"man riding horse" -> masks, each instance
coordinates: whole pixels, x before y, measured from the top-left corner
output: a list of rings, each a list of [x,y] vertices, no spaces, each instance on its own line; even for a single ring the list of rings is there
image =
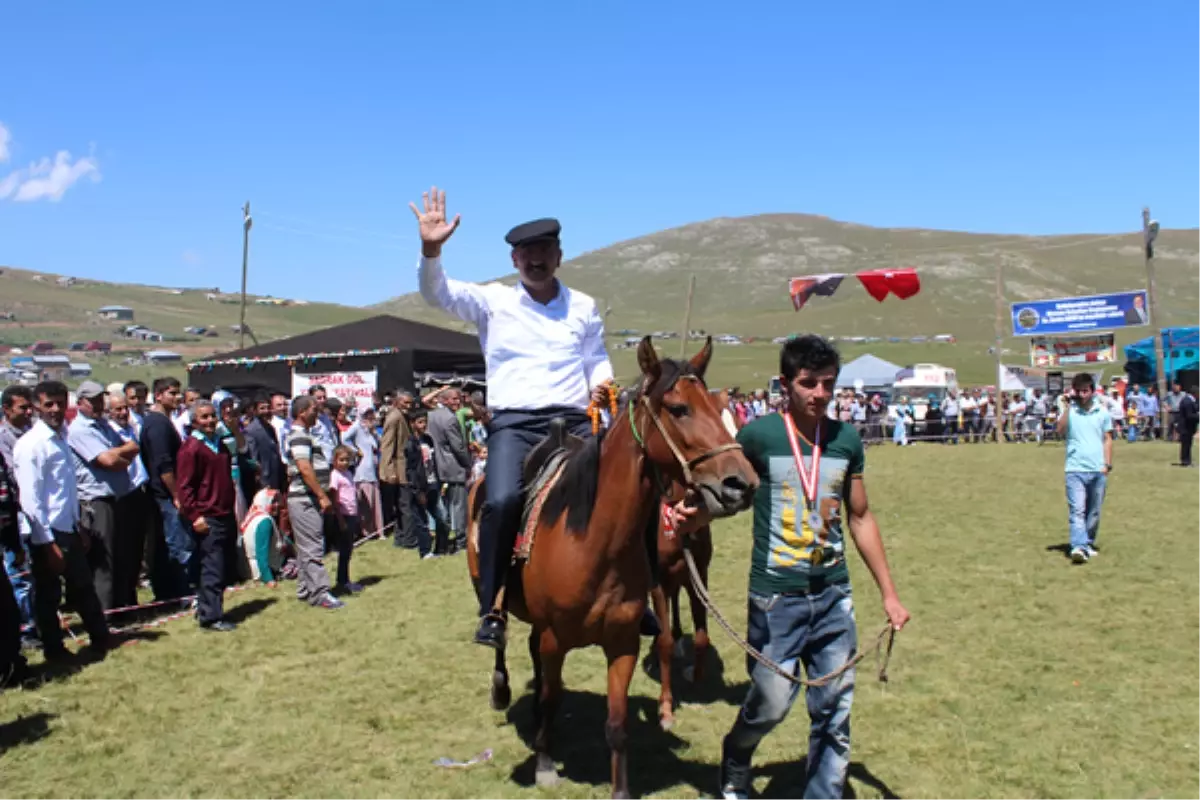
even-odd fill
[[[540,219],[514,227],[507,235],[513,265],[522,278],[516,286],[468,283],[447,278],[441,266],[441,249],[460,224],[460,215],[447,220],[445,193],[433,188],[423,195],[422,209],[410,204],[419,224],[422,252],[419,267],[419,290],[428,303],[476,326],[487,365],[488,403],[490,419],[484,505],[479,527],[480,589],[480,622],[474,642],[499,650],[505,643],[505,618],[493,611],[498,591],[505,583],[522,511],[522,468],[527,455],[548,434],[552,419],[562,418],[571,434],[585,438],[592,433],[586,410],[590,402],[605,406],[614,374],[605,346],[604,323],[591,296],[566,287],[554,276],[561,262],[560,225],[555,219]],[[658,634],[657,619],[648,610],[641,629],[646,636]]]

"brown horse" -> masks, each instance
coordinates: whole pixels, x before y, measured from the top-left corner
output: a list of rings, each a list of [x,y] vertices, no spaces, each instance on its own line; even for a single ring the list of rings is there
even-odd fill
[[[510,570],[506,591],[509,612],[532,626],[528,643],[534,666],[537,731],[534,744],[538,785],[554,785],[559,777],[550,754],[551,726],[563,692],[562,667],[568,651],[592,645],[601,645],[607,658],[608,714],[604,733],[610,749],[613,797],[628,797],[626,726],[628,691],[639,653],[639,627],[651,581],[644,534],[660,508],[660,498],[673,483],[682,486],[715,517],[729,516],[750,506],[758,477],[716,415],[702,379],[712,354],[711,338],[690,361],[660,360],[648,336],[637,349],[642,378],[637,391],[604,435],[589,440],[572,455],[546,499],[536,523],[535,542],[528,561]],[[484,493],[482,480],[471,491],[468,557],[472,578],[478,586],[478,519]],[[511,698],[504,650],[497,650],[492,683],[492,708],[505,709]]]

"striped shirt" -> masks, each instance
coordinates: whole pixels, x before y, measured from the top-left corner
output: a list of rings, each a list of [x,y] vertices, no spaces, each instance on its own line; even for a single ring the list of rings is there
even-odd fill
[[[297,462],[303,460],[310,462],[319,484],[323,490],[328,490],[330,483],[330,464],[323,449],[318,446],[314,447],[314,440],[309,430],[294,423],[288,433],[285,449],[285,454],[289,484],[288,496],[298,498],[307,497],[311,494],[297,466]]]

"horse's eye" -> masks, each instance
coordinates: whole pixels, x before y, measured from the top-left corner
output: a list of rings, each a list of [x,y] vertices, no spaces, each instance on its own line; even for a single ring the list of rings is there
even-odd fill
[[[689,407],[685,404],[666,404],[666,408],[674,417],[679,418],[687,416],[689,412]]]

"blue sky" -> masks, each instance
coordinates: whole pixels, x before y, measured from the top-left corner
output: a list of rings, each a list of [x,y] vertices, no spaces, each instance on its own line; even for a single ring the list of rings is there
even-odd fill
[[[803,211],[866,224],[1016,233],[1114,232],[1138,227],[1144,202],[1168,228],[1198,225],[1197,5],[1112,3],[560,3],[322,3],[9,5],[2,14],[6,68],[0,91],[0,207],[0,263],[85,277],[236,289],[240,280],[240,205],[252,202],[251,291],[366,305],[415,288],[415,226],[406,204],[432,183],[446,188],[464,223],[446,251],[448,270],[467,279],[491,278],[509,269],[503,233],[518,222],[548,214],[562,219],[567,256],[661,229],[714,217]]]

